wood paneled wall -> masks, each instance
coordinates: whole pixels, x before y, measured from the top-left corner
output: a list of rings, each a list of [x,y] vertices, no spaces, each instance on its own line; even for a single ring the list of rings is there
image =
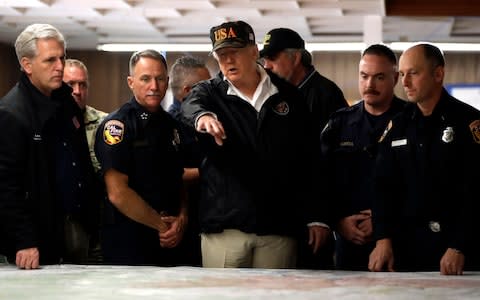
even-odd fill
[[[9,46],[2,44],[0,44],[0,90],[0,97],[3,97],[15,84],[18,81],[20,73],[20,66],[17,59],[15,52],[14,47]]]
[[[132,97],[126,81],[128,73],[128,63],[131,53],[116,53],[93,51],[67,51],[67,57],[83,60],[89,69],[90,81],[90,95],[89,104],[99,109],[111,112]],[[358,64],[360,57],[360,53],[340,52],[315,52],[313,56],[314,64],[319,72],[331,79],[343,90],[347,99],[351,102],[359,99],[358,84]],[[447,69],[445,83],[480,83],[480,53],[446,53]],[[0,45],[1,64],[0,81],[0,96],[4,95],[16,82],[20,73],[18,64],[13,47]],[[216,74],[218,67],[214,59],[206,53],[193,53],[205,60],[212,75]],[[170,68],[176,58],[187,53],[167,53],[167,62]],[[405,98],[400,82],[396,88],[397,95]]]

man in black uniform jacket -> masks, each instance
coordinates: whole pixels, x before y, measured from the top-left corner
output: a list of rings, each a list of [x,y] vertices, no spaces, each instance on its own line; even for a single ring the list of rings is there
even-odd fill
[[[384,45],[374,44],[365,49],[362,53],[359,64],[358,85],[362,100],[356,104],[347,108],[341,109],[334,113],[321,135],[322,155],[326,163],[326,169],[321,171],[325,175],[328,186],[336,196],[332,199],[335,215],[334,227],[336,236],[336,246],[335,261],[337,269],[358,270],[368,270],[368,261],[369,255],[375,245],[372,239],[371,208],[374,195],[372,175],[375,163],[377,145],[386,126],[393,116],[403,108],[405,101],[401,100],[394,95],[394,89],[398,79],[398,69],[396,55],[391,49]]]
[[[377,195],[372,210],[374,235],[376,242],[376,247],[370,255],[369,269],[373,271],[389,270],[420,271],[439,271],[445,275],[461,275],[476,254],[469,247],[469,240],[472,236],[474,206],[478,200],[478,179],[480,144],[480,111],[450,96],[443,87],[445,63],[442,51],[435,46],[427,43],[420,43],[404,51],[399,60],[399,71],[406,94],[410,102],[387,128],[388,132],[380,147],[376,171]]]

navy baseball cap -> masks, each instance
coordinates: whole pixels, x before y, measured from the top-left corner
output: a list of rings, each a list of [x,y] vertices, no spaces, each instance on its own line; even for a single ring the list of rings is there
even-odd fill
[[[241,48],[245,47],[250,44],[255,44],[255,36],[252,27],[244,21],[235,21],[233,22],[225,22],[218,26],[212,27],[210,30],[210,38],[212,42],[213,47],[212,52],[225,47]]]
[[[293,30],[286,28],[275,28],[270,31],[265,35],[263,43],[263,48],[260,52],[260,57],[271,57],[275,55],[279,52],[285,49],[305,49],[305,43],[298,33]]]

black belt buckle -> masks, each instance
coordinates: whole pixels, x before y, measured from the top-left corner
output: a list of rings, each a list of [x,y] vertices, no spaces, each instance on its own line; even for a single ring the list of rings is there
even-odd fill
[[[435,221],[430,221],[429,223],[429,227],[432,232],[437,233],[441,231],[441,226],[439,222]]]

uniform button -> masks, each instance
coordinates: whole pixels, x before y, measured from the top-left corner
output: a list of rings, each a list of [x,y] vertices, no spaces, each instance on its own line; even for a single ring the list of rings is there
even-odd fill
[[[66,148],[67,144],[66,142],[65,142],[63,142],[63,146],[65,146]]]
[[[80,181],[78,184],[79,189],[80,188],[82,187],[82,183]]]
[[[72,162],[72,166],[76,166],[76,163],[74,162]]]
[[[441,226],[439,222],[435,221],[430,221],[429,223],[429,227],[431,231],[437,233],[441,231]]]
[[[419,146],[422,147],[423,147],[423,143],[420,143]]]

